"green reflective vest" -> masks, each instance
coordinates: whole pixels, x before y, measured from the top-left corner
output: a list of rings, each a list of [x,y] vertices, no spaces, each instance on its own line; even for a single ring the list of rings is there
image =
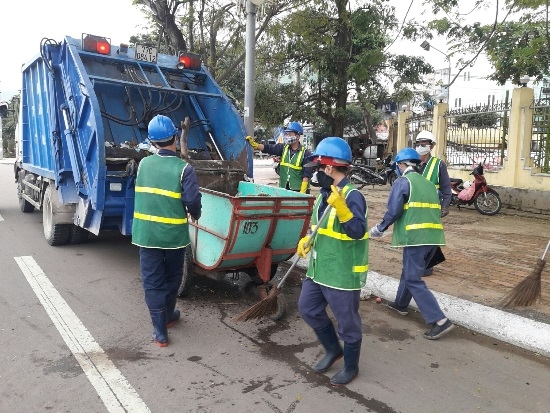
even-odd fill
[[[279,184],[281,188],[286,188],[287,181],[291,190],[298,191],[301,189],[301,185],[303,180],[302,173],[303,168],[302,164],[305,153],[305,146],[300,146],[298,151],[290,158],[290,145],[285,145],[281,158],[280,167],[280,180]],[[308,184],[308,190],[309,188],[309,182]]]
[[[134,211],[132,227],[132,243],[141,247],[169,249],[175,249],[187,246],[190,242],[186,208],[182,202],[181,197],[182,190],[181,181],[187,163],[176,156],[167,156],[151,155],[140,161],[136,179]]]
[[[319,224],[319,229],[313,242],[310,256],[309,265],[306,276],[319,284],[341,290],[359,290],[365,285],[368,271],[368,241],[369,231],[367,230],[362,238],[358,240],[348,237],[336,215],[336,211],[333,207],[323,222],[318,222],[318,210],[321,203],[321,194],[316,200],[311,221],[312,228]],[[358,190],[348,183],[342,190],[345,197],[352,191]],[[364,213],[367,220],[367,208]]]
[[[433,183],[438,190],[440,188],[439,179],[439,168],[441,160],[436,157],[430,157],[423,171],[422,175],[429,181]]]
[[[398,247],[428,245],[445,245],[445,240],[441,218],[441,208],[437,191],[433,183],[429,181],[417,172],[410,172],[403,176],[410,182],[410,194],[408,202],[404,206],[404,211],[400,218],[394,223],[394,229],[392,239],[392,247]]]

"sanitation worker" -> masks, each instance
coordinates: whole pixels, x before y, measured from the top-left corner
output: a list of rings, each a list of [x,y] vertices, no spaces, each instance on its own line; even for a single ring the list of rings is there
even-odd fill
[[[445,238],[441,221],[441,208],[437,191],[434,184],[423,177],[418,171],[418,165],[420,161],[420,156],[413,148],[405,148],[397,153],[395,158],[396,172],[398,176],[391,189],[387,205],[387,210],[381,222],[370,229],[370,238],[381,237],[390,225],[394,224],[392,239],[392,247],[403,247],[403,267],[395,301],[387,304],[389,308],[404,316],[408,314],[408,306],[413,297],[426,323],[431,325],[431,329],[425,332],[423,336],[428,339],[435,340],[451,331],[454,327],[453,323],[445,316],[433,294],[422,279],[422,275],[435,253],[438,246],[445,245]]]
[[[279,187],[291,190],[309,194],[310,190],[309,182],[313,173],[312,167],[304,167],[305,160],[311,155],[310,151],[303,146],[300,141],[300,137],[303,133],[303,129],[300,123],[293,121],[284,129],[284,143],[280,144],[260,144],[256,142],[253,137],[247,135],[246,139],[254,150],[258,150],[272,155],[281,157],[279,179]]]
[[[177,293],[182,280],[185,249],[190,243],[188,224],[188,213],[194,221],[201,217],[201,199],[196,172],[192,166],[176,155],[177,130],[170,118],[162,115],[156,115],[148,124],[148,136],[153,145],[158,149],[158,153],[149,156],[140,161],[135,188],[135,201],[132,231],[132,243],[140,247],[140,266],[145,298],[153,324],[153,341],[162,348],[168,345],[168,337],[167,328],[180,319],[180,312],[176,307]]]
[[[327,137],[321,141],[309,161],[318,168],[317,176],[320,187],[320,193],[315,202],[311,220],[312,228],[317,225],[319,229],[312,243],[306,247],[309,235],[300,240],[297,249],[297,254],[304,259],[311,249],[308,268],[299,299],[299,311],[303,319],[314,331],[325,350],[325,356],[314,366],[314,370],[320,373],[327,371],[338,359],[344,357],[344,367],[329,380],[334,387],[350,383],[358,374],[362,337],[362,324],[359,312],[360,290],[365,285],[368,268],[368,243],[367,206],[364,196],[349,181],[346,174],[352,161],[352,154],[349,145],[340,137]],[[333,323],[326,310],[327,304],[331,309],[337,323],[339,336],[345,344],[342,348]],[[323,213],[330,206],[329,215],[319,222]]]
[[[431,155],[431,151],[437,143],[434,134],[429,131],[421,131],[417,136],[415,140],[416,150],[419,154],[421,159],[419,166],[419,171],[423,176],[434,184],[438,190],[439,197],[441,205],[441,217],[448,215],[452,195],[450,178],[448,172],[445,162],[438,158]],[[423,276],[431,275],[434,267],[424,270]]]

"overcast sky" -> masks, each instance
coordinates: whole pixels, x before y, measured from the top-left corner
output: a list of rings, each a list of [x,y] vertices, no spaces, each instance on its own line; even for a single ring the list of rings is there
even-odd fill
[[[132,4],[132,0],[95,0],[91,1],[77,0],[3,0],[0,9],[0,37],[3,47],[2,58],[0,66],[0,100],[9,100],[21,87],[21,65],[40,53],[40,40],[45,37],[53,39],[59,42],[66,35],[76,38],[80,38],[82,33],[99,35],[111,38],[112,44],[116,45],[128,41],[131,35],[141,32],[140,28],[143,24],[142,13]]]
[[[20,73],[22,65],[38,54],[41,39],[45,37],[61,41],[65,35],[78,38],[84,33],[109,37],[114,45],[129,41],[130,36],[141,32],[144,21],[142,13],[132,4],[132,0],[96,0],[92,1],[76,0],[2,0],[0,23],[0,38],[4,47],[0,69],[0,100],[9,100],[20,88],[21,77]],[[420,48],[420,42],[412,43],[398,39],[388,51],[392,53],[401,53],[423,57],[437,69],[446,68],[448,64],[442,54],[432,50],[428,52]],[[398,21],[402,22],[412,1],[412,6],[406,19],[422,14],[422,0],[390,0],[390,4],[396,7]],[[493,17],[493,12],[480,10],[468,16],[472,21],[482,18],[489,19]],[[435,39],[431,43],[444,53],[448,50],[444,39]],[[474,0],[461,0],[461,6],[465,11],[470,11]]]

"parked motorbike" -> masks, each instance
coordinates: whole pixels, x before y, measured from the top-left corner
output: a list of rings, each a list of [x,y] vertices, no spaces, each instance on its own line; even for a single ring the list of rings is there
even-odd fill
[[[348,176],[351,183],[360,189],[367,185],[384,185],[388,184],[393,185],[393,182],[398,178],[392,164],[392,156],[388,155],[383,161],[378,158],[376,167],[359,164],[352,164]]]
[[[465,182],[461,179],[451,178],[451,190],[452,192],[451,205],[455,205],[458,207],[465,205],[473,205],[478,212],[484,215],[494,215],[498,213],[502,207],[502,203],[498,194],[492,187],[488,185],[484,176],[484,169],[481,163],[473,169],[470,174],[474,176],[474,180]]]
[[[278,156],[274,156],[272,157],[273,163],[273,167],[278,176],[279,174],[280,176],[280,164],[281,158]]]

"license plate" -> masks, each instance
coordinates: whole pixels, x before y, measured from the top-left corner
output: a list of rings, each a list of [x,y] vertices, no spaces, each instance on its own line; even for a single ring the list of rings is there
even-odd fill
[[[140,45],[136,45],[135,54],[135,59],[138,60],[147,62],[152,63],[156,63],[157,61],[157,56],[158,52],[156,47]]]

